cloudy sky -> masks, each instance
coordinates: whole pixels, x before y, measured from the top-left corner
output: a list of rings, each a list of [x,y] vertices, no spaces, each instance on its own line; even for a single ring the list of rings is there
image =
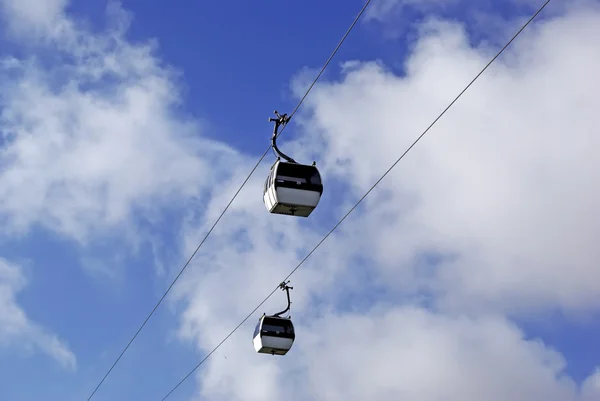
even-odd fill
[[[336,231],[291,277],[296,343],[285,358],[255,354],[251,341],[254,325],[262,312],[273,313],[285,306],[285,293],[277,292],[168,399],[173,400],[236,400],[527,401],[600,401],[600,246],[600,136],[596,121],[600,107],[600,4],[592,0],[553,1]],[[270,142],[272,109],[289,113],[362,6],[361,1],[275,3],[261,2],[149,2],[139,1],[0,0],[0,399],[10,401],[85,401],[186,261]],[[262,203],[262,185],[274,157],[269,153],[156,313],[94,396],[97,401],[159,400],[275,288],[478,72],[543,2],[515,0],[375,0],[281,137],[281,149],[303,163],[317,162],[326,185],[320,207],[307,219],[270,215]]]

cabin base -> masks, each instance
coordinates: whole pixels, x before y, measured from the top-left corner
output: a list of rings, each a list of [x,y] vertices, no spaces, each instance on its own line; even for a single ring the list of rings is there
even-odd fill
[[[288,350],[275,349],[266,347],[264,347],[260,349],[256,352],[259,353],[265,354],[278,355],[282,356],[286,354],[287,354]]]
[[[270,209],[270,213],[275,214],[288,215],[300,217],[308,217],[316,207],[305,206],[303,205],[296,205],[285,203],[277,203]]]

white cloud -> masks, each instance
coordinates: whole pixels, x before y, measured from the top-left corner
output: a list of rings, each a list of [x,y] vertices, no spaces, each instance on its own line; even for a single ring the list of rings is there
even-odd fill
[[[71,28],[40,42],[49,58],[33,56],[21,59],[5,58],[0,71],[0,81],[2,85],[0,127],[5,142],[0,157],[3,169],[0,175],[0,196],[4,201],[0,207],[6,230],[26,231],[33,224],[39,224],[83,242],[92,234],[103,233],[126,225],[132,219],[132,212],[140,211],[150,220],[155,211],[183,198],[202,197],[222,172],[223,158],[232,156],[236,153],[225,146],[198,136],[198,125],[175,110],[180,100],[175,72],[162,66],[152,53],[154,47],[149,44],[129,44],[123,37],[129,17],[112,2],[108,11],[112,28],[104,34],[93,34],[72,22],[56,3],[53,15]],[[26,3],[6,1],[9,13],[5,14],[14,24],[44,26],[41,15]]]
[[[49,34],[56,34],[66,21],[63,14],[64,9],[69,0],[1,0],[0,5],[2,8],[6,25],[11,33],[19,36],[24,35],[39,38]]]
[[[512,48],[478,81],[365,202],[366,214],[357,211],[293,278],[293,313],[299,336],[293,352],[281,359],[255,355],[250,340],[254,318],[228,341],[198,372],[200,399],[310,399],[455,400],[547,400],[565,401],[598,399],[593,374],[581,387],[568,377],[563,356],[522,334],[505,316],[561,308],[567,313],[597,311],[600,301],[595,285],[600,279],[595,238],[599,238],[600,163],[593,153],[600,143],[595,131],[600,54],[593,39],[600,35],[600,12],[596,6],[584,4],[527,29]],[[184,300],[181,336],[195,341],[200,350],[209,351],[276,285],[319,239],[327,212],[340,216],[395,160],[488,61],[498,49],[483,45],[473,48],[459,25],[442,21],[428,21],[406,63],[405,75],[399,76],[379,63],[346,63],[341,81],[316,86],[295,121],[302,123],[301,138],[283,145],[297,160],[317,160],[325,180],[323,203],[311,218],[304,220],[268,215],[259,199],[266,167],[251,181],[213,236],[178,289],[178,299]],[[228,198],[212,198],[207,216],[210,222]],[[285,299],[279,292],[259,312],[277,311]],[[399,301],[417,306],[425,298],[435,312],[416,307],[397,307]],[[192,229],[185,253],[197,245],[198,233]],[[370,307],[380,297],[389,303],[373,311]],[[423,261],[432,254],[441,260],[436,264]],[[345,313],[350,301],[355,313]]]
[[[164,210],[179,208],[188,201],[202,202],[231,165],[235,166],[237,153],[227,146],[201,137],[199,126],[180,111],[179,74],[166,66],[155,56],[153,43],[130,44],[125,37],[130,17],[115,2],[108,5],[108,29],[98,33],[66,13],[67,1],[18,1],[2,0],[0,9],[3,33],[20,48],[20,57],[4,54],[0,58],[0,166],[0,219],[2,236],[27,235],[36,225],[94,249],[82,249],[81,262],[85,270],[118,278],[115,260],[119,258],[119,250],[107,246],[127,240],[127,250],[135,249],[142,240],[150,240],[154,248],[161,246],[159,238],[148,235],[139,222],[161,225]],[[14,301],[17,283],[2,287],[2,336],[13,345],[39,348],[67,365],[75,365],[74,357],[56,337],[26,318]],[[101,262],[92,250],[110,248]]]
[[[373,0],[365,13],[365,19],[385,23],[389,22],[392,23],[397,22],[398,17],[409,16],[414,16],[416,12],[421,15],[442,14],[450,12],[455,12],[472,17],[479,16],[484,16],[481,11],[485,10],[488,17],[495,15],[500,20],[502,14],[506,14],[506,10],[513,10],[517,9],[523,11],[537,10],[546,0],[533,1],[517,0]],[[574,5],[584,4],[590,0],[574,0],[567,4],[563,2],[559,2],[552,8],[564,10]],[[502,13],[497,11],[502,9]]]
[[[490,42],[496,46],[502,46],[514,33],[514,26],[523,24],[546,0],[392,0],[373,0],[365,13],[364,21],[376,23],[385,38],[411,42],[420,35],[415,32],[422,24],[423,19],[439,18],[466,21],[472,34],[471,40],[475,43],[482,40]],[[590,3],[590,0],[573,0],[568,2],[552,2],[536,20],[562,15],[566,10]]]
[[[27,280],[23,275],[20,267],[0,258],[0,345],[5,348],[20,349],[18,350],[36,349],[48,355],[65,367],[73,369],[76,367],[76,357],[65,343],[56,336],[38,324],[30,320],[16,301],[16,294],[24,289]]]
[[[308,377],[308,388],[314,389],[321,399],[331,401],[350,399],[409,400],[431,401],[436,400],[523,400],[549,400],[563,401],[575,398],[576,389],[571,380],[562,376],[564,361],[560,355],[535,341],[526,341],[519,329],[502,319],[485,317],[472,320],[462,317],[443,317],[415,308],[395,308],[384,312],[374,310],[367,315],[326,316],[305,328],[302,349],[295,358],[301,359]],[[309,393],[296,399],[310,399]]]
[[[408,8],[416,8],[424,12],[429,12],[433,10],[438,10],[443,9],[449,6],[455,5],[464,0],[372,0],[372,1],[365,13],[366,20],[386,21],[393,17],[396,17]],[[481,1],[476,2],[481,4]]]
[[[595,401],[600,400],[600,368],[597,368],[594,373],[587,378],[584,382],[582,386],[582,401]]]
[[[497,401],[510,399],[517,401],[544,400],[552,401],[599,400],[592,385],[596,377],[591,375],[582,389],[565,374],[565,361],[560,354],[536,340],[527,340],[519,329],[504,319],[488,316],[473,319],[462,316],[443,316],[419,308],[386,306],[372,309],[366,314],[344,313],[340,315],[326,314],[297,326],[297,340],[292,351],[285,357],[273,357],[255,354],[251,345],[249,328],[236,335],[218,351],[197,375],[200,386],[196,399],[225,400],[254,400],[282,398],[298,401],[318,398],[326,401],[375,399],[389,401],[400,399],[426,401],[443,399],[449,401],[476,400]],[[215,326],[227,317],[213,320]]]
[[[598,161],[593,151],[600,143],[594,128],[598,83],[594,74],[600,64],[600,54],[592,39],[600,34],[598,7],[585,7],[526,31],[511,50],[470,89],[396,168],[367,201],[370,211],[354,228],[356,239],[373,251],[373,263],[389,268],[387,278],[414,288],[414,278],[421,277],[424,285],[442,295],[439,305],[465,308],[490,307],[517,309],[560,307],[571,310],[597,309],[600,299],[594,285],[600,278],[596,263],[600,255],[594,241],[600,236]],[[327,157],[321,164],[327,177],[336,177],[352,184],[356,196],[364,192],[428,125],[491,57],[491,48],[470,49],[462,31],[454,25],[443,22],[424,36],[406,65],[407,77],[401,78],[373,63],[356,65],[340,82],[318,87],[306,103],[314,113],[306,123],[306,144],[314,137],[326,145]],[[448,258],[425,276],[413,258],[426,251],[444,253]]]
[[[479,400],[523,400],[590,401],[598,399],[597,372],[579,387],[565,373],[565,362],[559,353],[529,339],[502,314],[560,307],[568,311],[598,310],[595,238],[600,234],[596,148],[599,141],[593,132],[600,56],[593,39],[599,35],[600,12],[591,6],[580,7],[531,30],[465,96],[366,202],[367,214],[354,216],[293,276],[292,311],[298,330],[297,344],[286,358],[271,358],[254,353],[251,343],[252,324],[245,325],[199,371],[201,397],[217,399],[344,399]],[[199,138],[197,125],[174,112],[179,99],[175,72],[161,66],[150,44],[132,45],[124,39],[128,18],[114,3],[110,9],[112,29],[97,36],[67,17],[60,2],[38,14],[27,2],[3,2],[12,34],[46,48],[45,57],[5,58],[0,69],[3,147],[0,156],[0,211],[6,231],[23,231],[38,223],[84,243],[93,235],[130,227],[136,211],[154,221],[158,208],[184,204],[193,208],[182,236],[186,258],[242,180],[253,161],[222,144]],[[258,303],[321,238],[330,213],[340,217],[480,69],[496,49],[470,47],[463,31],[453,24],[433,20],[420,31],[421,38],[406,64],[406,76],[400,77],[377,63],[346,63],[343,81],[315,87],[298,118],[304,126],[302,138],[282,145],[300,160],[317,160],[327,185],[321,206],[309,220],[267,214],[260,197],[267,166],[260,168],[203,248],[173,294],[184,307],[179,334],[203,351],[210,350]],[[57,340],[36,327],[34,344],[60,359],[69,359]],[[418,304],[424,291],[434,297],[435,312],[396,303]],[[258,312],[273,312],[286,303],[279,291]],[[446,257],[434,268],[419,261],[421,254],[435,252]],[[25,315],[10,312],[11,323]],[[391,305],[372,306],[384,297]]]

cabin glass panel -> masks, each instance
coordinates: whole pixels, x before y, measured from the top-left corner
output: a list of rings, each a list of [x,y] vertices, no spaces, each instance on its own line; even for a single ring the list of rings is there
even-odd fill
[[[270,319],[266,317],[263,322],[262,328],[262,332],[274,332],[292,334],[294,333],[293,325],[290,320]]]
[[[264,324],[262,329],[264,333],[265,332],[274,332],[281,333],[285,332],[284,328],[283,326],[279,326]]]
[[[253,334],[253,338],[254,338],[259,334],[260,330],[261,321],[259,320],[258,324],[256,326]]]
[[[278,180],[287,181],[294,181],[298,183],[305,184],[307,183],[315,185],[320,185],[322,184],[320,175],[317,169],[313,166],[309,166],[297,164],[280,163],[277,170]]]

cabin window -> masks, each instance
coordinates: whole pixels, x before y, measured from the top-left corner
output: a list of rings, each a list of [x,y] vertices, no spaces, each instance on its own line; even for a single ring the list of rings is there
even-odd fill
[[[317,185],[321,185],[322,183],[320,176],[318,173],[319,172],[314,171],[314,173],[310,176],[309,181],[312,184]]]
[[[278,175],[277,180],[279,182],[294,182],[298,184],[305,184],[306,182],[307,181],[303,178],[297,177],[284,176]]]
[[[260,328],[260,321],[259,321],[255,328],[253,335],[253,339],[254,338],[259,334]]]
[[[275,325],[263,324],[262,332],[272,332],[283,333],[285,332],[285,328],[282,326]]]
[[[278,168],[277,173],[277,180],[280,180],[296,182],[301,184],[305,183],[309,183],[315,185],[322,185],[320,175],[315,167],[311,166],[302,165],[296,164],[287,164],[281,163]]]

